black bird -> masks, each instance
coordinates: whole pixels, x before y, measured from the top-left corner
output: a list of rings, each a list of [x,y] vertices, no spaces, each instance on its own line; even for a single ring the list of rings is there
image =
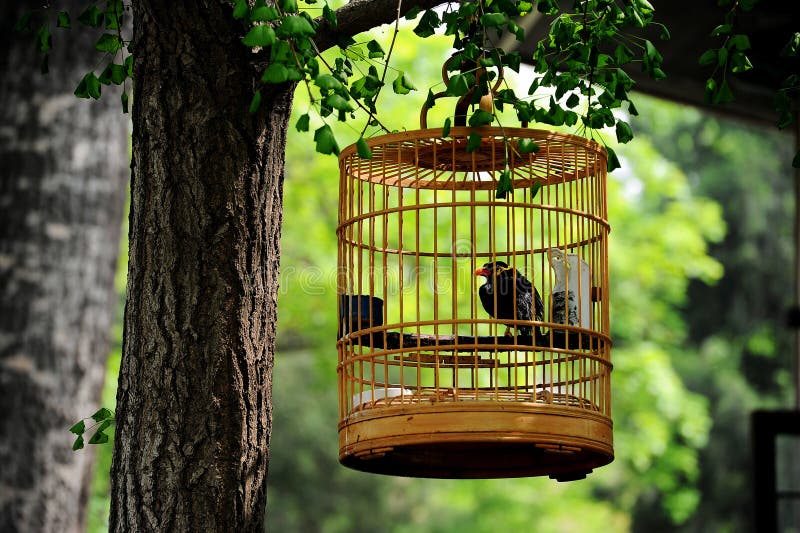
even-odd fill
[[[532,302],[535,306],[535,320],[542,321],[544,313],[544,304],[537,289],[533,287],[530,281],[512,267],[501,261],[484,264],[481,268],[477,269],[475,273],[486,278],[486,282],[480,287],[478,292],[483,307],[490,316],[500,319],[523,320],[532,320]],[[520,325],[516,327],[519,335],[531,335],[532,331],[531,326]],[[507,325],[505,335],[510,336],[511,325]],[[538,337],[539,332],[537,326],[536,331]],[[495,310],[495,297],[497,305]]]

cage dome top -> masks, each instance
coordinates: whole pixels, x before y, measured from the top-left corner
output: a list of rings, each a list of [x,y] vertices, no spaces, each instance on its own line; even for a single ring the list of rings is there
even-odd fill
[[[392,186],[431,189],[480,190],[494,190],[497,186],[497,177],[493,174],[509,167],[515,187],[531,186],[536,181],[543,185],[567,182],[597,173],[606,167],[606,153],[604,148],[595,141],[569,134],[537,129],[498,127],[453,127],[448,138],[442,138],[442,128],[431,128],[389,134],[366,140],[373,156],[370,160],[358,157],[355,145],[347,147],[340,155],[343,171],[353,178]],[[524,153],[518,148],[521,140],[532,140],[539,149],[532,153]],[[473,151],[467,151],[468,139],[471,134],[481,135],[481,145]]]

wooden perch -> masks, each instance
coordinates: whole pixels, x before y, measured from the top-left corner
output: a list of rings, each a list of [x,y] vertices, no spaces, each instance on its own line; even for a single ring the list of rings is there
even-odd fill
[[[453,351],[509,351],[531,347],[539,349],[555,348],[560,349],[570,349],[597,350],[599,341],[595,340],[592,344],[592,339],[589,335],[576,333],[565,334],[564,330],[552,330],[551,332],[535,335],[518,335],[516,339],[512,336],[481,336],[416,334],[393,332],[379,333],[356,336],[352,338],[354,344],[371,347],[377,349],[423,348],[452,346]]]

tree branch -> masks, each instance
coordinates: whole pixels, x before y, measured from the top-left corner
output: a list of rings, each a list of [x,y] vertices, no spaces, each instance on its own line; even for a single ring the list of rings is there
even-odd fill
[[[337,44],[340,37],[351,37],[365,31],[396,20],[397,14],[397,0],[354,0],[336,11],[338,27],[334,30],[326,20],[319,18],[315,21],[320,23],[316,31],[315,42],[319,51],[321,52]],[[414,7],[428,9],[447,2],[441,0],[404,0],[399,14],[403,16]]]

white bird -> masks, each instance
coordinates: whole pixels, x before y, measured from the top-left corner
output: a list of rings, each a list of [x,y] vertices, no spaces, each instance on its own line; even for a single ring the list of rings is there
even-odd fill
[[[548,258],[555,275],[556,281],[551,293],[551,322],[587,328],[591,327],[591,286],[589,265],[576,254],[568,254],[557,248],[550,248],[548,252]]]

